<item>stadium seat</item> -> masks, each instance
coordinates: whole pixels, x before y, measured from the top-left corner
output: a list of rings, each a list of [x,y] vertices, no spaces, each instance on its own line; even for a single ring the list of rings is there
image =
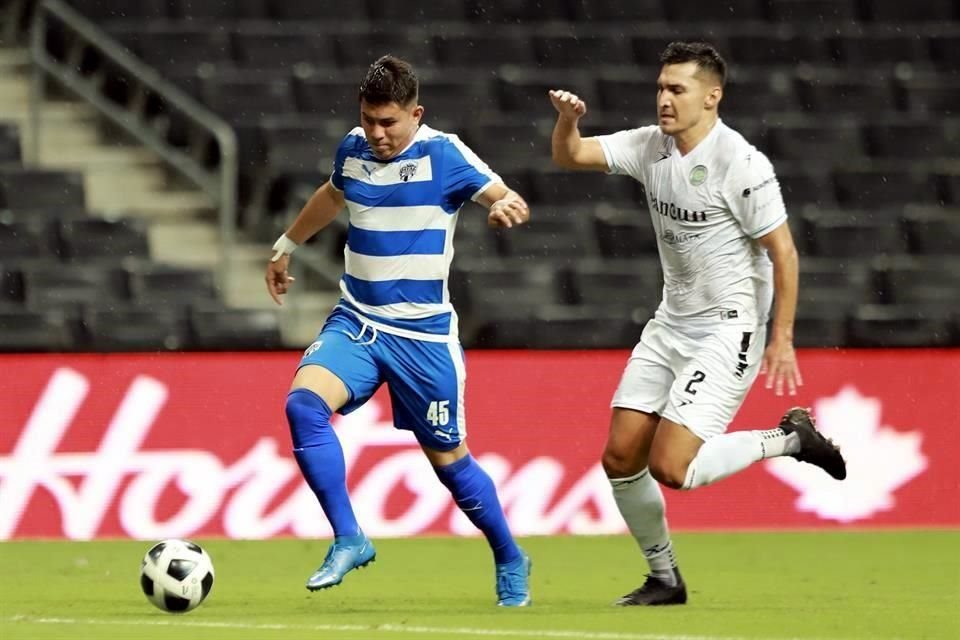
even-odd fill
[[[929,312],[936,316],[940,312],[947,312],[958,308],[957,297],[960,290],[960,256],[955,252],[939,256],[878,258],[873,264],[874,281],[878,289],[883,291],[883,302],[915,308],[922,313]]]
[[[665,2],[664,6],[668,21],[684,23],[705,21],[710,22],[726,21],[733,22],[743,22],[764,19],[763,0],[718,0],[714,2],[700,3],[678,2]]]
[[[507,259],[493,260],[481,258],[476,260],[460,260],[454,263],[454,269],[463,298],[461,311],[484,317],[513,317],[529,315],[535,309],[546,305],[562,303],[561,281],[558,273],[549,261],[539,262],[529,259]]]
[[[924,0],[924,2],[906,3],[899,0],[865,0],[863,4],[866,19],[877,22],[892,23],[898,25],[907,22],[946,22],[960,17],[956,4],[953,0]]]
[[[359,74],[356,78],[331,77],[325,74],[304,73],[295,75],[293,86],[299,112],[314,116],[333,117],[359,124],[359,85],[362,78]]]
[[[170,0],[170,12],[172,17],[190,20],[192,19],[203,20],[215,19],[222,20],[249,19],[262,19],[268,16],[267,0],[218,0],[214,3],[207,0]]]
[[[528,339],[527,347],[535,349],[628,349],[634,347],[639,340],[645,323],[653,315],[650,311],[641,307],[626,311],[607,307],[586,307],[550,306],[539,309],[533,314],[534,328]]]
[[[311,0],[307,2],[294,2],[290,0],[267,0],[270,17],[285,21],[313,21],[319,23],[329,21],[334,15],[338,21],[365,21],[368,17],[366,2],[344,2],[340,0]]]
[[[69,0],[69,4],[73,5],[78,11],[87,17],[97,21],[117,19],[146,18],[168,18],[168,0]]]
[[[880,207],[901,204],[935,203],[938,199],[937,187],[931,176],[920,169],[915,169],[899,164],[875,165],[859,167],[839,167],[832,172],[838,203],[852,207]]]
[[[261,350],[278,349],[283,346],[277,314],[271,310],[225,309],[195,308],[190,311],[190,326],[194,348],[205,350]]]
[[[851,316],[848,327],[848,342],[850,346],[878,348],[948,346],[953,344],[950,316],[946,312],[941,316],[934,316],[925,311],[921,313],[916,308],[896,305],[866,305],[861,307]]]
[[[878,291],[870,271],[860,257],[839,257],[835,256],[823,257],[803,256],[800,261],[798,308],[805,308],[809,317],[813,317],[818,314],[833,317],[839,317],[853,310],[860,305],[881,302],[881,292]]]
[[[597,253],[596,243],[586,218],[588,213],[573,207],[557,208],[538,207],[530,222],[502,235],[503,249],[505,256],[520,258],[525,257],[556,259],[591,256]]]
[[[566,33],[554,35],[534,35],[532,39],[538,65],[566,69],[584,67],[594,69],[608,65],[622,65],[631,63],[631,44],[625,37],[617,35],[577,35]]]
[[[731,73],[720,104],[720,113],[724,115],[730,114],[739,115],[769,114],[773,112],[795,112],[798,107],[797,99],[791,77],[783,72],[766,70],[761,74],[741,67],[736,73]]]
[[[789,211],[796,211],[804,205],[813,204],[820,206],[829,206],[835,202],[834,192],[828,175],[821,166],[807,163],[794,163],[778,162],[775,168],[783,197]]]
[[[938,190],[941,200],[956,206],[960,204],[960,170],[944,168],[934,172],[934,179],[938,185]]]
[[[370,19],[375,22],[382,22],[390,24],[403,23],[426,24],[443,21],[466,21],[467,13],[462,2],[437,2],[433,0],[377,0],[370,5],[369,14]]]
[[[267,115],[296,112],[296,104],[290,78],[267,71],[260,74],[247,69],[236,71],[222,71],[211,77],[204,80],[202,91],[205,104],[228,121],[235,122],[244,120],[253,122],[257,119]]]
[[[425,108],[425,121],[433,126],[440,120],[459,126],[464,126],[462,115],[466,113],[474,113],[479,114],[493,112],[497,107],[497,100],[492,88],[492,83],[482,79],[457,78],[445,73],[433,73],[426,71],[420,74],[420,102]],[[457,131],[447,131],[452,134]]]
[[[652,310],[656,309],[662,298],[662,278],[660,264],[654,254],[643,259],[619,259],[609,260],[587,259],[577,261],[566,270],[564,290],[567,302],[592,308],[610,308],[622,311],[637,308]]]
[[[81,305],[105,306],[120,303],[129,299],[129,294],[126,276],[123,270],[111,265],[76,264],[67,266],[59,263],[49,263],[24,266],[22,273],[23,294],[26,305],[32,309],[41,310],[59,308],[77,308]]]
[[[926,41],[913,32],[892,33],[888,31],[866,31],[861,27],[846,30],[830,38],[828,45],[834,59],[847,66],[860,69],[875,66],[888,66],[903,62],[925,65],[929,60],[929,49]]]
[[[530,121],[527,117],[516,120],[498,118],[494,121],[471,124],[467,129],[461,132],[461,136],[471,149],[497,172],[541,166],[545,158],[549,158],[551,151],[551,143],[550,139],[554,120]]]
[[[466,0],[467,16],[470,21],[482,23],[538,23],[554,21],[570,21],[573,17],[566,2],[542,1],[532,2],[528,0]]]
[[[896,79],[897,103],[903,110],[921,116],[940,116],[958,113],[960,102],[956,96],[960,95],[960,80],[953,75],[941,74],[919,74],[909,75]]]
[[[171,308],[184,307],[193,304],[215,302],[219,301],[219,294],[215,284],[213,275],[210,271],[155,263],[133,263],[126,267],[129,279],[129,286],[132,299],[138,304],[151,306],[156,305],[164,305]]]
[[[768,134],[770,142],[769,155],[772,160],[784,160],[814,163],[846,163],[864,156],[864,146],[860,128],[856,119],[850,118],[831,119],[827,121],[817,119],[802,118],[788,120],[776,126],[769,127]]]
[[[904,210],[903,221],[911,253],[929,255],[947,255],[960,253],[960,208],[946,208],[932,205],[930,206],[909,206]]]
[[[356,67],[365,68],[387,52],[410,61],[419,69],[435,65],[433,41],[431,34],[427,31],[412,27],[401,30],[377,30],[371,31],[363,30],[355,32],[344,30],[331,34],[336,44],[338,59],[341,67]],[[359,85],[360,78],[356,78]]]
[[[869,219],[858,219],[833,215],[829,211],[807,217],[812,235],[812,249],[816,255],[824,257],[847,257],[868,258],[879,255],[891,255],[905,252],[906,242],[898,226],[883,220]]]
[[[609,23],[636,22],[648,23],[665,21],[666,17],[661,0],[632,0],[628,2],[621,0],[569,0],[575,22],[588,22]]]
[[[180,351],[188,346],[188,337],[186,324],[181,312],[170,308],[142,308],[108,309],[88,308],[82,317],[82,323],[85,333],[84,348],[99,352],[131,352]]]
[[[122,36],[147,63],[164,70],[177,67],[181,68],[202,63],[228,62],[232,60],[232,49],[230,45],[229,32],[222,24],[207,24],[179,22],[153,23],[125,25],[126,37],[120,32],[120,27],[112,27],[111,31]]]
[[[893,91],[888,81],[853,69],[848,73],[839,73],[826,68],[812,69],[801,69],[796,79],[799,104],[806,111],[818,114],[829,114],[832,119],[844,113],[865,117],[875,116],[879,112],[897,110]]]
[[[0,220],[0,257],[8,264],[12,261],[22,262],[24,260],[50,258],[56,257],[51,244],[52,238],[47,226],[40,221],[34,220],[16,220],[10,221]]]
[[[656,79],[659,73],[659,67],[635,67],[625,71],[609,69],[600,71],[596,80],[596,90],[598,97],[597,106],[605,111],[627,113],[633,115],[648,109],[650,121],[656,114],[652,106],[656,95]],[[588,118],[583,124],[585,125],[593,119]],[[588,108],[593,109],[594,105],[588,103]]]
[[[10,124],[0,124],[0,167],[9,164],[15,166],[19,165],[21,161],[21,149],[19,129],[16,125]]]
[[[895,121],[871,124],[865,127],[867,146],[870,155],[891,158],[913,158],[920,160],[955,157],[956,151],[960,146],[960,120],[942,122],[928,119],[906,120],[900,118]]]
[[[94,260],[118,261],[127,258],[149,259],[149,246],[147,234],[147,227],[143,220],[132,218],[110,220],[95,218],[77,220],[64,221],[59,224],[59,234],[62,257],[78,262],[88,262]]]
[[[627,204],[640,200],[637,181],[627,176],[609,176],[599,172],[571,172],[566,170],[550,168],[544,168],[531,174],[533,190],[529,197],[530,201],[538,204],[565,205],[580,203],[616,203]]]
[[[530,39],[524,30],[505,26],[494,30],[468,30],[462,33],[448,33],[434,36],[437,63],[447,67],[466,68],[476,67],[487,70],[504,65],[530,65],[535,64],[534,50]]]
[[[656,254],[658,249],[656,235],[649,218],[649,213],[644,203],[638,200],[634,206],[623,206],[619,207],[604,203],[597,205],[593,211],[592,220],[599,250],[602,256],[609,259],[634,258]]]
[[[494,260],[499,256],[505,256],[507,251],[500,246],[505,245],[504,236],[515,230],[508,230],[494,229],[488,226],[486,213],[481,209],[466,205],[459,215],[454,238],[455,261],[478,259]]]
[[[812,304],[802,304],[797,307],[794,326],[794,346],[800,348],[818,348],[833,347],[846,344],[847,340],[847,319],[845,313],[828,307],[824,305]]]
[[[794,24],[848,24],[859,20],[859,0],[767,0],[768,16],[771,21]]]
[[[772,28],[767,24],[747,29],[739,29],[729,36],[729,52],[726,56],[729,63],[736,66],[745,65],[749,66],[766,65],[794,65],[800,63],[815,64],[827,61],[828,53],[822,37],[791,26],[779,25]]]
[[[58,208],[78,209],[85,206],[85,194],[82,174],[78,172],[16,167],[0,168],[0,209],[27,210]]]
[[[316,29],[303,25],[290,25],[274,23],[255,22],[250,24],[241,24],[234,29],[233,36],[237,63],[247,68],[291,70],[294,65],[304,63],[316,66],[334,67],[337,63],[334,39],[327,34],[318,34]]]
[[[548,95],[548,91],[561,87],[574,91],[589,104],[596,98],[591,72],[583,70],[540,69],[507,67],[502,69],[496,80],[497,84],[497,93],[501,110],[509,112],[519,112],[527,114],[536,114],[551,113],[547,109],[551,109]]]
[[[40,311],[5,309],[0,307],[0,352],[62,352],[74,350],[75,342],[75,330],[68,312],[54,309]]]
[[[931,58],[933,63],[942,70],[949,72],[960,67],[960,33],[955,32],[951,33],[932,33],[927,37],[930,47]]]

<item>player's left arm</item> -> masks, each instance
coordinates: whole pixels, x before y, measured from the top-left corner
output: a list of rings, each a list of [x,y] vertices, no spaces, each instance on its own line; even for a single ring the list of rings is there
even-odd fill
[[[488,224],[492,227],[502,227],[511,228],[512,226],[526,223],[530,217],[530,210],[522,196],[502,183],[493,183],[488,187],[477,197],[476,202],[489,209],[488,218]]]
[[[758,242],[765,248],[773,264],[775,305],[770,339],[764,354],[761,371],[766,373],[766,388],[774,388],[776,395],[782,395],[785,383],[790,396],[795,395],[797,387],[803,384],[793,344],[793,334],[799,287],[799,259],[797,250],[788,224],[784,221],[772,231],[758,238]]]

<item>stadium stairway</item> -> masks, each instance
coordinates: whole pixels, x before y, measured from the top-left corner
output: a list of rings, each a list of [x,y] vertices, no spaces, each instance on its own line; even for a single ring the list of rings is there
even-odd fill
[[[46,98],[41,107],[42,124],[38,158],[29,158],[32,135],[29,106],[30,78],[29,54],[25,48],[0,47],[0,121],[11,121],[20,127],[27,164],[45,168],[83,171],[87,209],[101,216],[123,215],[141,218],[147,222],[151,258],[155,261],[180,266],[215,270],[221,259],[216,209],[204,193],[170,176],[161,159],[148,149],[110,133],[94,109],[80,102],[59,96]],[[239,240],[234,249],[230,285],[221,293],[228,306],[249,309],[276,309],[263,286],[264,259],[269,253],[269,245]],[[328,292],[308,292],[301,289],[281,318],[284,343],[294,347],[310,344],[336,297]]]

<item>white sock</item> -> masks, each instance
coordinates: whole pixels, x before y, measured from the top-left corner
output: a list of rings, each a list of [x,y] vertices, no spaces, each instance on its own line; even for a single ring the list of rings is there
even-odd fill
[[[744,469],[753,463],[762,459],[792,454],[799,451],[799,439],[795,433],[787,435],[779,428],[762,431],[742,431],[722,434],[706,441],[701,447],[693,461],[689,465],[684,483],[682,488],[686,490],[708,485]]]
[[[624,478],[610,479],[616,503],[628,527],[641,549],[650,567],[651,573],[671,586],[676,584],[675,572],[676,562],[665,517],[665,502],[659,484],[650,476],[649,469],[645,469],[638,474]]]

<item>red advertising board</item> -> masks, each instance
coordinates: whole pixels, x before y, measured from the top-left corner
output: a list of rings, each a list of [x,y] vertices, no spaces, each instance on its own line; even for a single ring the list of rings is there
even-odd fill
[[[299,353],[264,354],[56,355],[0,356],[0,539],[39,537],[84,539],[119,536],[147,539],[209,535],[249,538],[328,535],[329,529],[292,456],[282,405]],[[805,351],[800,358],[806,384],[795,398],[777,397],[758,380],[732,428],[771,428],[789,405],[813,406],[822,429],[843,447],[849,466],[849,479],[837,483],[817,470],[788,459],[767,460],[717,484],[691,492],[667,491],[668,513],[673,530],[874,527],[959,527],[960,519],[960,438],[955,409],[960,350]],[[627,356],[627,352],[515,352],[468,353],[467,424],[471,449],[496,482],[510,522],[517,535],[625,532],[598,461],[607,431],[609,401]],[[388,394],[383,390],[365,407],[334,422],[347,460],[348,482],[361,525],[374,537],[474,532],[432,472],[410,433],[392,429]]]

